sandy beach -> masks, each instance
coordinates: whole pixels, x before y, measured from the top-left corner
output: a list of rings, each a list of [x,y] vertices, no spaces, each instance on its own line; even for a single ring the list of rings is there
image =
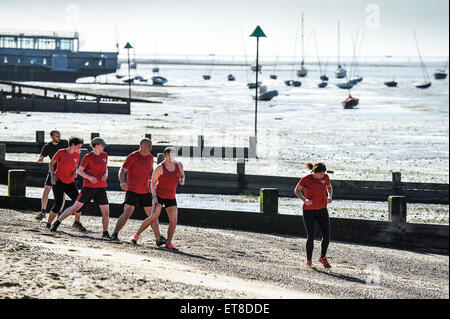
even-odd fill
[[[82,217],[82,222],[89,231],[84,235],[71,227],[73,217],[68,218],[54,235],[46,229],[44,221],[39,222],[34,219],[35,213],[3,209],[0,212],[0,298],[182,298],[208,299],[223,298],[290,298],[419,298],[444,299],[449,297],[449,259],[447,255],[366,246],[335,242],[331,243],[328,256],[333,267],[329,270],[325,269],[317,262],[319,242],[315,243],[313,269],[305,269],[305,239],[296,237],[184,226],[178,226],[174,241],[180,252],[172,252],[156,247],[151,230],[145,231],[137,247],[129,243],[129,239],[141,222],[131,219],[120,234],[121,243],[114,243],[101,239],[101,217]],[[167,224],[160,224],[163,235],[167,230]],[[109,230],[113,229],[116,219],[111,219]]]

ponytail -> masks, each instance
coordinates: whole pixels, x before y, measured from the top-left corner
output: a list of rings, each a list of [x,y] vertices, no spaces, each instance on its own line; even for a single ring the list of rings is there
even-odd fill
[[[324,163],[318,162],[313,165],[312,163],[306,163],[305,166],[314,173],[319,173],[328,171]]]

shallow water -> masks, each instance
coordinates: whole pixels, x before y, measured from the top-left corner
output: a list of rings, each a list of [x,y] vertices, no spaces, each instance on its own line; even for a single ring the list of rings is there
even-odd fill
[[[276,89],[280,94],[269,102],[258,102],[258,158],[247,161],[246,172],[250,174],[301,176],[307,173],[303,165],[307,161],[322,161],[334,172],[333,179],[350,179],[391,180],[391,171],[401,171],[403,181],[449,183],[449,151],[448,80],[434,81],[432,87],[426,90],[416,89],[411,83],[421,80],[422,70],[416,67],[361,67],[359,73],[365,79],[350,92],[354,96],[360,98],[360,105],[355,110],[344,110],[340,103],[349,93],[336,87],[337,80],[331,77],[335,67],[330,65],[327,72],[330,79],[328,87],[323,89],[317,88],[319,73],[316,66],[307,66],[310,72],[300,88],[284,86],[284,80],[296,78],[292,70],[277,70],[278,80],[269,79],[272,70],[264,69],[260,79],[269,90]],[[147,133],[151,133],[155,142],[168,142],[177,145],[197,145],[197,135],[205,135],[205,146],[248,146],[249,137],[254,135],[254,90],[247,89],[246,82],[254,80],[254,74],[243,67],[213,67],[212,80],[206,81],[201,78],[209,70],[209,66],[192,66],[160,65],[160,74],[169,80],[166,87],[133,87],[134,94],[144,95],[153,92],[169,93],[169,97],[151,97],[164,104],[132,103],[131,115],[31,113],[1,113],[0,118],[0,140],[34,140],[36,130],[60,129],[64,137],[79,135],[86,139],[90,139],[90,132],[98,132],[110,143],[136,144]],[[236,172],[236,160],[200,159],[180,158],[188,170]],[[128,95],[127,86],[107,86],[96,84],[54,84],[60,87],[80,89],[106,90],[110,93]],[[152,65],[139,65],[137,73],[150,79]],[[399,84],[399,88],[387,88],[382,83],[393,78],[394,74]],[[104,77],[99,77],[97,81],[117,82],[114,74]],[[230,82],[225,78],[230,72],[236,76],[236,81]]]

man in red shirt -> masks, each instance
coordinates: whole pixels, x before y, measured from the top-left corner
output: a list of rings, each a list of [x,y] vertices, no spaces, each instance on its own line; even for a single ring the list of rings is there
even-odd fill
[[[96,204],[98,204],[102,214],[103,234],[103,238],[111,239],[108,232],[109,216],[109,205],[106,191],[108,174],[107,161],[108,157],[104,150],[107,145],[102,138],[96,137],[91,141],[92,151],[84,156],[77,173],[83,177],[83,187],[74,204],[66,209],[58,219],[58,220],[54,222],[50,230],[55,232],[64,219],[80,209],[86,203],[87,203],[93,199]]]
[[[182,163],[178,161],[175,161],[176,150],[172,147],[167,147],[164,151],[164,161],[159,164],[152,175],[151,188],[153,199],[152,215],[145,220],[143,222],[138,231],[132,238],[132,243],[136,244],[142,232],[157,220],[164,205],[169,219],[168,236],[164,247],[170,250],[177,250],[172,242],[177,223],[178,211],[176,197],[176,191],[178,183],[183,186],[185,182],[185,177]]]
[[[76,171],[79,162],[80,150],[83,144],[83,139],[76,137],[71,137],[68,142],[69,147],[67,148],[58,150],[53,157],[49,165],[49,169],[51,176],[51,180],[54,197],[54,205],[51,210],[46,227],[50,228],[52,222],[58,213],[62,208],[64,197],[66,193],[74,202],[78,196],[78,189],[74,181],[77,175]],[[81,213],[75,213],[75,220],[73,227],[85,233],[86,229],[81,225],[80,221]],[[57,166],[55,172],[55,165]]]
[[[124,204],[124,212],[118,219],[114,232],[111,236],[111,240],[118,241],[118,234],[131,216],[136,206],[138,205],[144,208],[145,213],[150,217],[151,213],[152,199],[149,186],[150,180],[153,170],[154,159],[151,153],[152,145],[152,140],[145,138],[140,141],[140,146],[139,150],[129,154],[119,171],[119,179],[121,188],[126,192]],[[158,219],[152,224],[152,228],[155,234],[157,246],[165,243],[165,239],[160,235]]]
[[[330,223],[327,205],[332,202],[332,187],[329,177],[326,173],[326,166],[319,162],[315,164],[307,163],[306,165],[311,171],[311,173],[301,178],[293,192],[304,202],[303,207],[303,220],[307,235],[306,249],[307,253],[307,259],[306,268],[312,268],[312,257],[314,245],[314,225],[316,220],[322,233],[321,254],[319,260],[326,269],[331,267],[326,257],[330,235]],[[305,188],[305,196],[300,192]]]

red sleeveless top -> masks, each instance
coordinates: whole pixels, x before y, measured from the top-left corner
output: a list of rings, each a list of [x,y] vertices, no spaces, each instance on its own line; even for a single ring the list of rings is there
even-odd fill
[[[175,168],[172,172],[167,169],[165,163],[162,163],[163,173],[160,175],[156,184],[156,195],[161,198],[166,199],[175,199],[178,182],[179,178],[181,177],[181,173],[178,164],[175,164]]]

